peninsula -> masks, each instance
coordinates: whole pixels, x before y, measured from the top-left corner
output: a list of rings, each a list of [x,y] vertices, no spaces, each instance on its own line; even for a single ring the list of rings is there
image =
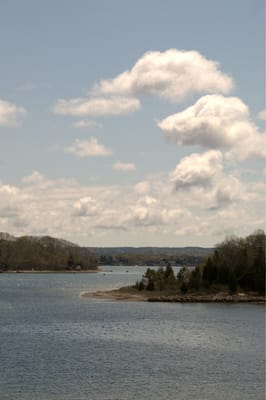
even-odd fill
[[[93,293],[86,293],[82,296],[89,297],[104,298],[114,300],[147,301],[154,302],[215,302],[234,303],[238,302],[245,303],[265,303],[265,233],[262,231],[257,231],[245,238],[232,237],[217,245],[213,255],[208,256],[202,263],[192,268],[182,267],[176,276],[170,262],[165,267],[153,268],[148,268],[142,278],[132,286],[110,291],[100,291]]]

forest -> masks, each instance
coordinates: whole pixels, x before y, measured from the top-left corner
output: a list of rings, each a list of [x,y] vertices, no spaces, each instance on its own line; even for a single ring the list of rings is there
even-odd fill
[[[207,291],[212,289],[219,290],[227,288],[230,293],[234,293],[238,290],[256,292],[260,294],[265,294],[265,234],[261,229],[244,238],[233,236],[227,238],[216,246],[213,254],[209,256],[192,270],[185,267],[181,268],[176,276],[170,263],[165,268],[161,267],[157,270],[148,268],[142,279],[136,283],[136,288],[140,290],[180,292],[184,294],[190,291],[194,291],[203,290]]]
[[[0,272],[11,271],[18,271],[31,270],[42,271],[46,270],[53,271],[72,271],[93,269],[97,269],[97,262],[95,258],[88,249],[74,244],[61,239],[54,238],[47,236],[40,237],[24,236],[15,238],[10,236],[0,238]]]

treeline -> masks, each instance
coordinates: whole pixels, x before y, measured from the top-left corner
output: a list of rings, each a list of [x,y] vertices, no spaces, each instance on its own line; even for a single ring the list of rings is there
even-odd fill
[[[173,270],[172,266],[169,264],[164,268],[160,266],[157,270],[149,268],[146,271],[141,280],[136,282],[135,287],[139,290],[143,290],[145,289],[151,291],[157,290],[160,291],[166,291],[164,290],[175,291],[178,287],[178,276],[176,277]]]
[[[173,266],[184,265],[196,265],[204,259],[204,256],[198,255],[194,255],[186,254],[178,256],[174,255],[169,255],[162,253],[155,254],[151,253],[144,254],[140,253],[132,254],[121,254],[123,255],[112,254],[112,249],[110,249],[110,254],[105,255],[101,255],[97,257],[100,265],[113,265],[136,266],[134,265],[143,266],[156,266],[160,265],[164,266],[169,263]],[[209,250],[209,255],[211,252]]]
[[[265,231],[259,230],[245,238],[232,237],[227,239],[215,247],[214,255],[208,258],[202,270],[198,269],[200,271],[194,273],[199,275],[199,283],[208,287],[216,283],[221,284],[227,284],[232,292],[236,291],[237,287],[245,290],[254,291],[261,293],[265,293]]]
[[[73,244],[69,244],[65,241],[47,236],[38,238],[32,237],[20,237],[12,240],[0,239],[0,271],[4,271],[13,270],[17,271],[28,270],[35,270],[39,271],[46,270],[56,271],[65,270],[80,270],[97,269],[97,262],[94,256],[89,252],[87,248],[77,246]]]
[[[254,291],[264,295],[265,291],[265,233],[262,231],[257,231],[245,238],[231,237],[216,246],[215,250],[213,255],[209,256],[206,260],[191,271],[184,267],[179,271],[176,277],[170,263],[164,268],[160,267],[158,270],[148,268],[141,281],[136,283],[136,287],[140,290],[150,290],[169,291],[173,292],[178,291],[185,293],[191,290],[203,290],[214,289],[218,290],[226,286],[231,293],[236,292],[238,288],[247,291]]]

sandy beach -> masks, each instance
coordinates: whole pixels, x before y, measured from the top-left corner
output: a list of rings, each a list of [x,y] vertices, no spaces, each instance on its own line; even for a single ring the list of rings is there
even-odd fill
[[[147,297],[145,294],[137,293],[133,293],[122,291],[120,290],[122,289],[116,289],[114,290],[108,290],[92,292],[82,292],[81,295],[83,297],[89,298],[106,300],[121,301],[147,301]]]

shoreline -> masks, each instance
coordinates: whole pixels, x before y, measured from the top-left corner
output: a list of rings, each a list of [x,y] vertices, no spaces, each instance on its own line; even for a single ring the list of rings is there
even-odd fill
[[[23,270],[1,271],[0,272],[0,273],[7,274],[43,274],[41,273],[48,274],[60,274],[64,273],[71,274],[90,273],[93,273],[104,272],[100,269],[95,270],[91,269],[88,269],[90,270],[75,270],[71,271],[67,270]]]
[[[109,289],[111,290],[105,289],[107,290],[100,290],[93,292],[81,292],[80,295],[82,297],[94,299],[108,300],[121,301],[147,301],[147,299],[144,295],[138,294],[133,294],[119,291],[122,289]]]
[[[101,290],[93,292],[83,292],[79,295],[86,298],[106,300],[119,301],[155,302],[178,303],[227,303],[236,304],[240,303],[259,304],[265,304],[266,300],[265,296],[248,293],[229,294],[225,292],[211,293],[204,294],[200,293],[178,294],[173,294],[153,293],[145,291],[138,292],[130,287],[123,287],[119,289]]]

